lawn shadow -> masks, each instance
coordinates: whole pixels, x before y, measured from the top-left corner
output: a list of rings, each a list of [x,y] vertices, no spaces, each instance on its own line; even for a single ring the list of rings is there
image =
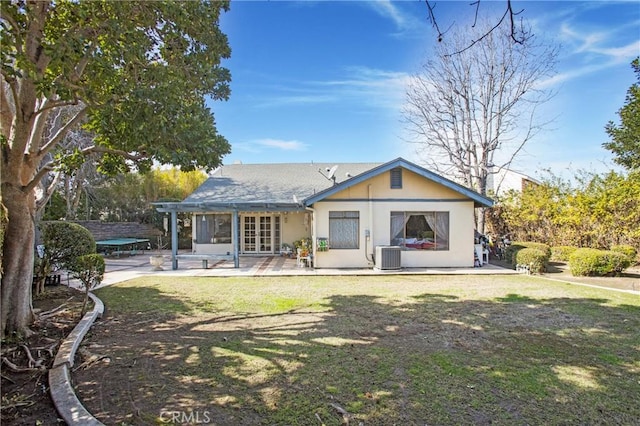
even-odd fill
[[[549,273],[562,273],[566,268],[566,263],[562,262],[556,262],[550,261],[546,266],[546,272]]]
[[[113,309],[119,320],[107,314],[88,339],[89,349],[110,356],[112,361],[73,373],[82,402],[104,423],[153,424],[176,415],[195,423],[195,416],[220,424],[342,424],[346,415],[363,424],[481,424],[604,423],[631,424],[640,414],[635,397],[640,391],[638,358],[640,307],[631,305],[615,306],[601,298],[539,298],[513,293],[493,300],[467,299],[435,293],[423,293],[404,298],[381,298],[376,295],[330,295],[321,309],[295,309],[271,314],[251,313],[191,315],[188,306],[166,294],[134,293],[113,287],[109,300],[123,300],[133,297],[160,297],[166,307],[175,307],[177,312],[145,327],[134,326],[135,303]]]
[[[537,304],[541,302],[537,299],[535,299],[530,297],[517,294],[509,294],[504,297],[499,297],[495,299],[500,302],[507,303],[518,303]]]

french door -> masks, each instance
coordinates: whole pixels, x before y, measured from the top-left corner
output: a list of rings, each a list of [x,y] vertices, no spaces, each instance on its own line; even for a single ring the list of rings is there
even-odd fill
[[[246,254],[268,254],[276,252],[276,248],[279,244],[280,228],[279,230],[280,221],[278,216],[270,215],[246,215],[242,217],[242,252]]]

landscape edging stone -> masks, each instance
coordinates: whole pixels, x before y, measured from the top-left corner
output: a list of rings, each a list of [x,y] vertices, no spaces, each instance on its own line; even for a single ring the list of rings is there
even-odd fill
[[[92,293],[88,293],[94,304],[93,309],[86,314],[62,343],[56,355],[53,366],[49,372],[49,385],[51,398],[58,412],[68,425],[104,426],[82,405],[74,391],[71,381],[70,370],[74,363],[75,354],[82,340],[97,318],[101,317],[104,311],[104,303]]]

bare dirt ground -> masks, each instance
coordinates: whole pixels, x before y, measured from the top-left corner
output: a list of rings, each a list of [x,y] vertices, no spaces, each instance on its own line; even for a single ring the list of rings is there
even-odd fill
[[[28,339],[7,339],[2,341],[2,357],[10,362],[13,366],[3,360],[2,366],[1,397],[1,425],[52,425],[65,423],[59,419],[50,397],[48,382],[48,371],[52,364],[61,341],[68,335],[79,320],[83,296],[82,292],[63,286],[55,287],[47,287],[44,294],[33,301],[34,310],[41,313],[60,308],[50,316],[37,320],[32,328],[36,333]],[[29,356],[34,359],[30,363]]]

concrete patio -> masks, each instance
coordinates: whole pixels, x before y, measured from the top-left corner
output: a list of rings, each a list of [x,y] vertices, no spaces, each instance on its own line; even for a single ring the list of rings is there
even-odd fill
[[[166,251],[163,255],[165,260],[162,271],[156,271],[150,263],[150,255],[155,253],[116,258],[109,257],[105,258],[107,268],[101,287],[143,276],[197,276],[201,277],[276,276],[294,276],[298,275],[319,276],[344,275],[405,275],[409,274],[418,275],[476,275],[517,274],[513,270],[490,264],[475,268],[403,268],[399,270],[388,270],[345,268],[327,268],[317,269],[298,266],[295,258],[288,258],[280,256],[240,256],[240,267],[235,269],[233,260],[228,261],[210,262],[208,269],[203,269],[201,261],[180,259],[178,270],[171,270],[171,254]]]

